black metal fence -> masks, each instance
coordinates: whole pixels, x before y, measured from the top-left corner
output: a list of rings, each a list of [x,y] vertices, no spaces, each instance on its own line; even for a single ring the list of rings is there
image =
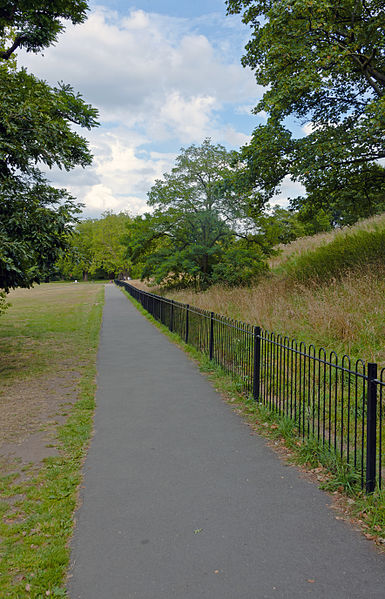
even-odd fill
[[[342,462],[348,464],[360,475],[361,485],[369,493],[382,486],[383,470],[383,419],[385,388],[385,367],[378,372],[377,364],[367,363],[360,359],[354,361],[347,355],[340,357],[333,351],[329,352],[264,330],[258,327],[140,290],[124,281],[116,281],[156,319],[223,368],[237,378],[241,391],[272,410],[284,415],[294,421],[299,435],[303,438],[312,438],[335,453]]]

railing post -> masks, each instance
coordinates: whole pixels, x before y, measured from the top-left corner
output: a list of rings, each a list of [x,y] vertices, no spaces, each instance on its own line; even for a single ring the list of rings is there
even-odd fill
[[[210,336],[209,355],[211,361],[213,359],[214,351],[214,312],[211,312],[210,317]]]
[[[261,337],[261,328],[258,326],[254,326],[254,355],[253,378],[253,397],[255,401],[259,401],[260,391],[260,359]]]
[[[371,493],[374,491],[376,483],[376,422],[377,400],[377,364],[373,363],[367,363],[367,428],[366,461],[366,492]]]
[[[189,333],[189,304],[187,304],[186,307],[186,314],[185,333],[185,341],[186,345],[188,343]]]
[[[209,359],[212,360],[213,358],[214,338],[214,312],[211,312],[210,319],[210,329],[209,348]]]
[[[171,300],[170,320],[170,323],[169,328],[170,332],[173,332],[174,316],[174,300]]]

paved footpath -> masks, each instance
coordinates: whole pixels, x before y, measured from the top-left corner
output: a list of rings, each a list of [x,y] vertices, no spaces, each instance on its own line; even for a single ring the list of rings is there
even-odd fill
[[[117,287],[108,284],[98,362],[98,385],[95,433],[85,465],[85,480],[72,548],[72,567],[69,588],[70,599],[261,599],[266,598],[385,599],[385,557],[378,554],[375,547],[344,522],[336,520],[336,513],[328,507],[330,498],[300,476],[296,469],[285,465],[219,396],[188,358],[137,311]]]

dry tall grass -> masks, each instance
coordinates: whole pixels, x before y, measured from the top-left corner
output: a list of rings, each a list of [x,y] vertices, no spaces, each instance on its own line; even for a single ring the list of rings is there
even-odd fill
[[[324,283],[311,280],[300,284],[289,268],[295,263],[298,256],[312,252],[342,236],[346,236],[357,231],[383,231],[385,227],[385,213],[359,222],[351,227],[300,239],[283,247],[282,253],[271,261],[272,271],[253,288],[230,288],[223,286],[214,286],[204,292],[197,293],[191,290],[166,292],[167,297],[239,320],[261,326],[265,329],[321,347],[354,357],[377,362],[385,366],[385,265],[358,266],[341,276]],[[148,286],[144,283],[132,281],[141,289],[154,293],[165,293],[161,288]]]
[[[342,279],[322,286],[297,284],[287,278],[273,275],[263,280],[256,288],[228,288],[221,286],[216,286],[204,292],[196,293],[189,291],[170,292],[166,295],[179,301],[222,314],[241,321],[259,325],[268,330],[311,343],[318,347],[335,350],[339,353],[359,357],[385,365],[385,268],[372,272],[355,271],[348,274]]]
[[[340,229],[336,229],[332,231],[320,233],[312,236],[302,237],[287,245],[282,244],[276,247],[280,253],[269,260],[269,265],[272,269],[284,267],[286,263],[307,252],[311,252],[321,246],[326,245],[332,241],[337,237],[345,236],[352,232],[360,230],[368,231],[372,231],[385,228],[385,213],[366,219],[362,220],[351,226],[347,226]]]

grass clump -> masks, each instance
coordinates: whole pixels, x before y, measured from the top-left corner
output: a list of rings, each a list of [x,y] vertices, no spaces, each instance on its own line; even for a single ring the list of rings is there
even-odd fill
[[[324,282],[344,276],[350,271],[361,271],[377,265],[383,265],[385,261],[385,228],[381,230],[369,231],[359,229],[348,234],[338,236],[328,244],[320,247],[311,252],[304,253],[286,265],[287,274],[302,283],[310,281]]]
[[[286,271],[286,266],[292,262],[296,261],[298,257],[315,251],[319,248],[328,245],[336,240],[350,235],[360,231],[373,232],[385,230],[385,213],[365,219],[362,219],[353,225],[335,229],[327,232],[323,232],[310,236],[299,238],[288,244],[280,244],[277,248],[277,254],[269,259],[269,265],[273,272],[280,273]]]

